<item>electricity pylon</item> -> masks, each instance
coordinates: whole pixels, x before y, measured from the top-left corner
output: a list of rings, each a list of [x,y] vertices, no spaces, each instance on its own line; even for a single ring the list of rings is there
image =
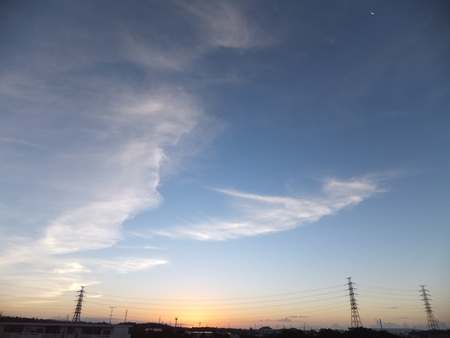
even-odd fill
[[[74,315],[72,321],[73,322],[81,322],[81,313],[83,300],[84,292],[84,286],[81,286],[81,289],[77,292],[79,293],[76,306],[75,308]]]
[[[362,327],[362,323],[359,314],[356,301],[355,296],[353,285],[355,283],[351,282],[351,277],[348,277],[348,287],[350,299],[351,311],[351,327],[354,328]]]
[[[439,330],[439,328],[436,320],[433,313],[432,308],[430,304],[431,298],[427,298],[431,295],[428,293],[426,293],[430,291],[425,289],[425,285],[421,285],[421,290],[418,291],[422,293],[422,299],[424,302],[425,309],[427,314],[428,328],[430,330]]]

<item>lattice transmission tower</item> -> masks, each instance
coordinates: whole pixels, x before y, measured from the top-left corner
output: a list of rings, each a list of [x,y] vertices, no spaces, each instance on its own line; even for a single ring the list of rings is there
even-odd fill
[[[78,296],[77,303],[75,308],[73,317],[72,322],[81,322],[81,313],[83,300],[84,292],[84,286],[81,286],[81,288],[78,292]]]
[[[425,285],[421,285],[421,290],[418,291],[422,293],[422,299],[424,302],[425,310],[427,314],[428,328],[430,330],[439,330],[439,328],[436,320],[434,316],[430,302],[432,300],[428,297],[430,297],[429,290],[425,289]]]
[[[362,327],[362,323],[359,314],[355,296],[353,285],[354,284],[351,280],[351,277],[348,277],[348,287],[350,299],[351,311],[351,327],[354,328]]]

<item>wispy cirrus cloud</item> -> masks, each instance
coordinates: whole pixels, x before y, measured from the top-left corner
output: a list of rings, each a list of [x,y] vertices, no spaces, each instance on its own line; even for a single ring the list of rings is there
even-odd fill
[[[287,318],[278,319],[275,321],[280,322],[292,322],[292,320],[291,319],[286,317]]]
[[[84,130],[81,134],[76,135],[86,117],[72,119],[73,127],[66,127],[67,135],[48,133],[45,127],[28,134],[22,127],[8,133],[9,139],[24,139],[30,143],[42,146],[42,158],[36,157],[32,184],[15,193],[17,196],[29,193],[29,197],[43,191],[36,186],[46,181],[45,193],[39,200],[29,200],[23,207],[35,206],[45,201],[52,206],[51,215],[47,216],[48,224],[35,224],[40,228],[44,227],[44,236],[39,240],[33,239],[33,245],[24,246],[16,242],[23,242],[22,235],[9,240],[8,246],[12,247],[9,263],[29,258],[31,251],[47,255],[105,248],[113,245],[122,238],[122,223],[142,211],[157,207],[164,200],[157,190],[163,163],[169,160],[168,149],[174,147],[201,123],[203,113],[195,104],[193,98],[181,90],[166,88],[142,95],[127,95],[106,105],[104,111],[96,112],[89,125],[95,124],[95,128]],[[11,161],[12,165],[22,169],[26,167],[27,158],[17,158]],[[15,146],[15,142],[5,142],[8,149]],[[52,114],[47,114],[45,118],[51,121]]]
[[[120,15],[118,25],[110,30],[103,27],[94,30],[78,24],[83,12],[74,11],[64,22],[64,31],[27,23],[48,39],[43,43],[33,44],[33,53],[13,55],[0,68],[0,88],[5,110],[0,127],[0,150],[3,196],[0,206],[2,222],[10,225],[0,229],[9,235],[2,240],[3,267],[34,262],[37,256],[44,263],[62,255],[111,247],[123,238],[123,223],[143,211],[157,208],[164,200],[158,189],[162,173],[179,170],[184,160],[201,152],[220,127],[202,111],[195,96],[176,81],[159,81],[165,72],[186,70],[190,64],[212,48],[211,42],[206,41],[197,27],[215,24],[214,15],[221,15],[222,4],[208,5],[208,13],[201,21],[191,6],[184,25],[192,31],[189,42],[180,38],[177,32],[169,31],[165,34],[155,31],[151,21],[145,20],[134,23],[132,33],[128,28],[129,18]],[[123,273],[152,267],[157,261],[136,257],[135,263],[131,259],[119,259],[113,262],[98,261],[98,267]],[[73,283],[92,271],[86,264],[53,267],[60,274],[74,274]],[[54,27],[63,23],[57,14],[48,18]],[[139,76],[129,76],[129,72],[122,72],[122,67],[129,67],[140,72]],[[230,24],[240,14],[231,8]],[[238,36],[239,32],[225,30],[225,35]],[[65,9],[57,6],[48,10],[56,11]],[[220,26],[224,26],[226,20],[222,18]],[[104,49],[104,41],[108,41],[108,48]],[[119,35],[117,27],[123,28]],[[244,34],[247,27],[241,26]]]
[[[246,14],[245,8],[239,3],[234,3],[218,1],[212,1],[207,3],[203,3],[199,6],[193,3],[182,3],[183,7],[195,18],[196,26],[199,33],[203,40],[208,42],[211,47],[219,47],[245,49],[273,45],[276,41],[274,34],[264,29],[264,26],[258,24],[251,15]]]
[[[163,46],[151,44],[148,36],[135,36],[131,34],[123,34],[122,43],[124,47],[122,53],[125,59],[130,60],[134,63],[149,69],[160,72],[175,71],[181,71],[185,70],[206,51],[205,46],[198,46],[194,47],[191,45],[181,46],[175,42],[171,44],[169,43]]]
[[[179,226],[169,231],[165,230],[156,231],[156,234],[172,237],[185,237],[200,240],[224,240],[290,230],[308,223],[315,222],[325,216],[334,214],[344,208],[356,205],[377,193],[385,191],[379,184],[382,179],[378,176],[367,176],[359,178],[354,178],[349,180],[327,179],[324,182],[321,196],[308,199],[302,198],[267,196],[241,192],[234,190],[225,190],[217,189],[218,192],[229,196],[235,199],[237,208],[241,216],[236,216],[232,219],[221,219],[213,218],[201,221],[184,226]]]
[[[274,45],[277,41],[276,35],[273,30],[267,30],[265,26],[255,21],[250,13],[251,9],[237,3],[217,1],[213,1],[205,3],[181,2],[174,4],[179,9],[171,14],[177,13],[178,29],[171,27],[163,31],[158,30],[151,21],[140,24],[140,30],[131,32],[126,30],[120,33],[120,44],[124,47],[121,52],[122,57],[144,67],[158,72],[171,71],[186,71],[196,61],[200,59],[210,52],[218,48],[225,48],[245,50],[257,47],[264,47]]]
[[[22,272],[18,272],[13,268],[8,266],[4,267],[5,277],[2,282],[4,288],[8,290],[8,297],[2,301],[15,307],[23,307],[32,304],[41,304],[56,302],[64,302],[63,296],[79,290],[81,285],[88,288],[102,283],[100,274],[124,274],[147,270],[167,263],[167,261],[159,259],[132,256],[120,257],[113,257],[109,259],[83,258],[64,258],[60,256],[54,255],[49,259],[37,252],[38,255],[31,257],[26,261],[21,262],[16,265]],[[21,293],[24,288],[29,288],[34,291],[33,297],[35,301],[29,301],[20,297]],[[92,298],[101,298],[103,294],[87,294],[86,296]],[[36,284],[42,286],[36,288]]]
[[[153,267],[167,263],[167,261],[159,259],[144,258],[132,257],[120,257],[113,260],[87,260],[85,264],[89,266],[93,266],[98,269],[105,271],[115,272],[123,274],[131,272],[146,270]]]

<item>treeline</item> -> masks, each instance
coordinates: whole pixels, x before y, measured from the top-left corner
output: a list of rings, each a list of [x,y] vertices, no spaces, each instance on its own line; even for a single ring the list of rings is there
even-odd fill
[[[70,321],[65,321],[50,319],[29,318],[25,317],[11,316],[4,316],[0,315],[0,322],[13,322],[36,323],[55,323],[64,322],[68,322]]]
[[[417,331],[406,334],[394,334],[384,330],[376,330],[365,328],[354,328],[347,330],[338,330],[328,329],[312,330],[286,329],[280,330],[268,335],[260,335],[258,330],[250,329],[230,329],[208,328],[194,328],[190,329],[184,328],[175,328],[171,326],[165,326],[161,332],[145,331],[149,324],[138,324],[132,326],[131,333],[131,338],[225,338],[306,338],[310,337],[319,338],[376,338],[409,337],[423,338],[427,337],[444,338],[450,338],[450,330],[426,331]]]
[[[346,330],[321,329],[317,331],[305,331],[293,329],[285,329],[280,332],[269,336],[271,338],[304,338],[308,337],[323,338],[367,338],[410,337],[423,338],[427,337],[444,338],[450,338],[450,330],[422,331],[415,331],[408,334],[397,334],[391,333],[385,330],[376,330],[360,327],[362,328],[353,328]],[[244,336],[239,338],[245,338]]]

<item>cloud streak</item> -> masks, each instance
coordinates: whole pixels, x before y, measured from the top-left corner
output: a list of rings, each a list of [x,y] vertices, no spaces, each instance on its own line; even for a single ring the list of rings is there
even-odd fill
[[[202,111],[195,96],[187,91],[182,84],[164,77],[174,71],[186,71],[191,64],[213,49],[223,47],[247,49],[267,42],[256,29],[256,24],[246,20],[242,11],[230,5],[219,2],[205,6],[172,4],[182,10],[183,27],[191,32],[189,40],[181,39],[177,30],[156,31],[151,19],[130,24],[126,16],[118,17],[117,25],[111,30],[101,27],[97,29],[79,24],[85,13],[75,10],[66,21],[55,15],[48,17],[53,26],[65,25],[64,31],[36,25],[33,15],[26,29],[35,28],[40,35],[48,38],[44,43],[33,44],[33,53],[13,55],[0,69],[2,95],[6,112],[2,117],[1,131],[0,169],[6,179],[1,181],[4,193],[0,208],[3,223],[10,224],[11,230],[2,245],[3,267],[33,261],[36,256],[43,262],[58,256],[111,247],[123,239],[123,223],[143,211],[157,208],[164,200],[158,190],[162,173],[179,170],[183,160],[199,153],[218,130],[217,124]],[[153,263],[138,257],[135,265],[124,259],[115,264],[105,261],[99,264],[105,269],[127,272],[151,267]],[[139,70],[144,81],[139,83],[138,77],[123,79],[120,72],[109,72],[115,64],[114,70],[129,69]],[[85,274],[92,272],[83,265],[74,265],[54,270]],[[57,12],[65,9],[57,6],[50,9]]]
[[[202,40],[207,41],[211,47],[218,47],[242,49],[248,49],[256,47],[268,46],[275,43],[275,39],[269,32],[265,31],[263,26],[254,21],[250,15],[245,15],[245,9],[236,5],[238,4],[218,1],[211,1],[200,6],[196,6],[191,3],[183,3],[183,7],[192,14],[195,19],[197,28],[202,36]]]
[[[108,259],[84,258],[61,258],[61,256],[54,256],[50,259],[47,259],[40,254],[39,256],[30,257],[26,262],[22,262],[16,265],[23,273],[8,273],[9,267],[4,267],[5,277],[2,282],[3,286],[9,291],[9,297],[20,297],[13,301],[14,307],[23,306],[31,303],[25,300],[21,300],[21,288],[29,288],[34,291],[34,298],[37,298],[36,303],[62,302],[61,297],[67,292],[71,292],[78,291],[81,285],[88,287],[102,283],[100,276],[105,273],[110,275],[119,274],[125,274],[135,272],[148,270],[160,265],[167,264],[165,260],[135,256],[115,257]],[[102,297],[102,295],[89,294],[88,297],[98,298]],[[36,285],[40,285],[44,287],[36,288]],[[10,302],[7,298],[4,302]]]
[[[91,194],[96,197],[81,207],[66,212],[51,223],[47,229],[43,243],[51,252],[58,253],[105,248],[115,244],[121,237],[121,224],[141,211],[157,207],[163,199],[157,190],[160,177],[160,170],[163,163],[167,159],[166,148],[177,145],[183,135],[192,131],[201,112],[190,104],[188,96],[182,92],[172,92],[165,90],[142,99],[131,98],[131,104],[126,105],[110,116],[107,130],[109,141],[112,145],[100,159],[109,165],[94,176],[98,177],[106,175],[101,181],[97,181]]]
[[[211,1],[206,3],[180,2],[172,4],[177,9],[170,14],[176,15],[178,24],[174,27],[167,27],[163,32],[151,21],[140,23],[138,30],[121,32],[119,42],[123,46],[121,54],[123,58],[158,73],[167,72],[180,72],[188,70],[193,63],[203,58],[207,54],[219,48],[246,50],[258,47],[266,47],[276,44],[276,37],[273,30],[269,31],[264,24],[257,23],[241,4],[218,1]],[[154,21],[163,24],[156,19]]]
[[[47,131],[43,128],[34,135],[27,135],[24,130],[16,128],[16,135],[11,135],[12,138],[28,137],[32,143],[42,145],[44,150],[43,158],[37,158],[35,165],[38,170],[33,173],[34,177],[39,177],[41,182],[48,182],[46,188],[49,192],[47,203],[53,205],[52,212],[56,217],[49,220],[48,225],[41,224],[36,226],[45,228],[43,238],[23,249],[23,238],[17,238],[17,245],[10,239],[13,253],[9,263],[28,259],[32,252],[47,255],[106,248],[113,245],[122,238],[122,223],[139,212],[158,207],[163,199],[157,190],[163,163],[169,161],[169,148],[176,147],[180,141],[200,124],[203,114],[190,96],[181,90],[170,88],[164,88],[144,95],[126,95],[108,106],[101,114],[96,113],[95,117],[97,128],[86,131],[74,139],[52,135],[42,140],[36,140],[40,134],[45,135]],[[66,130],[70,136],[74,135],[84,121],[74,121],[74,127]],[[86,141],[90,144],[89,148],[85,148]],[[48,113],[46,119],[52,118]],[[50,146],[53,141],[56,146]],[[21,166],[20,162],[14,165]]]
[[[325,179],[321,197],[307,199],[273,196],[266,196],[241,192],[234,190],[223,190],[217,189],[217,191],[234,199],[241,215],[232,219],[209,219],[185,226],[180,226],[168,231],[161,230],[155,233],[171,237],[184,237],[199,240],[226,240],[249,236],[253,236],[290,230],[303,225],[317,221],[324,216],[331,215],[347,207],[354,206],[377,193],[386,191],[378,186],[381,178],[374,176],[367,176],[360,178],[354,178],[349,180]]]

